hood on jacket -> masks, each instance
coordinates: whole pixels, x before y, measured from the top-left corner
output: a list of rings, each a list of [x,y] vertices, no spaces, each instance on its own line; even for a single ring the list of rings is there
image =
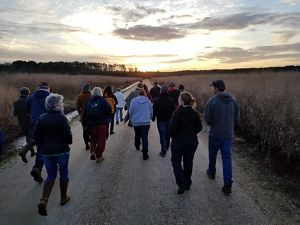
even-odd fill
[[[39,99],[47,97],[49,94],[49,90],[41,89],[39,89],[33,94],[35,98]]]
[[[218,95],[218,99],[220,99],[223,103],[228,104],[233,100],[232,96],[230,94],[223,92],[219,94]]]
[[[144,104],[149,102],[149,99],[147,97],[143,96],[142,96],[135,97],[138,99],[136,101],[140,104]]]

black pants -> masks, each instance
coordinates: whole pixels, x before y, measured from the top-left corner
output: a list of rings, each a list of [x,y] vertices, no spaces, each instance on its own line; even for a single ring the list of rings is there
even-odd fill
[[[110,133],[114,131],[114,123],[115,119],[114,121],[115,115],[115,113],[111,114],[110,128],[110,131],[109,129]]]
[[[83,138],[86,146],[87,145],[88,145],[90,141],[90,133],[86,125],[82,123],[83,131]]]
[[[189,187],[192,183],[191,176],[192,176],[193,164],[194,155],[198,145],[198,142],[197,137],[180,137],[182,138],[178,138],[172,139],[171,147],[172,157],[171,155],[171,160],[175,177],[176,179],[176,184],[181,188]],[[183,167],[182,164],[182,159],[183,161]]]

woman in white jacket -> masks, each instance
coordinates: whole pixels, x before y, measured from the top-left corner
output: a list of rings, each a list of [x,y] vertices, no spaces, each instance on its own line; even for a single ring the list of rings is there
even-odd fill
[[[123,121],[123,116],[122,111],[125,106],[125,99],[123,93],[122,93],[120,88],[118,88],[115,94],[116,98],[117,98],[118,104],[116,106],[116,124],[118,124]]]

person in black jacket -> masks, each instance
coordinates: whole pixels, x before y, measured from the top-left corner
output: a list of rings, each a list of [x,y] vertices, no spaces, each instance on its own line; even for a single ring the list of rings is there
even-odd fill
[[[153,107],[154,116],[153,117],[153,122],[157,117],[157,125],[160,137],[161,150],[160,155],[160,156],[165,157],[167,149],[168,151],[170,144],[169,130],[170,122],[173,113],[176,108],[175,104],[172,99],[168,96],[168,87],[164,85],[163,85],[160,90],[160,94],[157,100],[154,102]]]
[[[27,87],[24,87],[20,88],[20,95],[19,99],[16,100],[13,105],[13,115],[17,117],[18,121],[18,124],[21,129],[22,135],[26,136],[26,141],[27,145],[30,142],[31,138],[29,128],[30,114],[28,110],[27,103],[28,105],[28,97],[30,93],[30,89]],[[31,157],[35,156],[36,154],[34,150],[32,145],[28,147],[30,148],[26,148],[19,152],[19,156],[20,156],[23,162],[27,163],[28,161],[26,157],[27,152],[30,151],[31,153]]]
[[[51,192],[57,176],[57,168],[59,168],[60,180],[61,205],[65,205],[71,198],[67,195],[67,191],[69,179],[68,174],[68,168],[70,148],[69,146],[72,142],[72,134],[68,120],[63,113],[64,108],[63,105],[63,95],[51,94],[46,99],[46,106],[47,112],[40,116],[34,128],[33,135],[35,141],[38,149],[43,158],[48,176],[44,183],[42,197],[38,206],[38,211],[40,215],[47,216],[47,202]]]
[[[183,194],[185,190],[189,190],[192,183],[191,177],[193,168],[193,161],[194,155],[198,145],[198,140],[197,135],[202,129],[202,124],[200,118],[198,114],[193,108],[194,101],[192,95],[188,92],[181,92],[179,99],[179,107],[173,114],[171,120],[169,132],[171,139],[172,137],[171,150],[172,153],[171,160],[177,184],[179,188],[177,192],[179,194]],[[181,164],[183,158],[183,169]]]

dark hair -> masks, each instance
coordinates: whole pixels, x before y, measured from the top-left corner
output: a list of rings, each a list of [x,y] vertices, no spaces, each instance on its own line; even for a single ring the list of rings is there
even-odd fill
[[[184,85],[180,84],[178,88],[180,90],[184,90]]]
[[[24,96],[28,96],[30,93],[30,89],[27,87],[24,87],[20,88],[20,95]]]
[[[105,87],[103,93],[103,95],[111,95],[113,93],[113,89],[112,85],[109,85]]]

